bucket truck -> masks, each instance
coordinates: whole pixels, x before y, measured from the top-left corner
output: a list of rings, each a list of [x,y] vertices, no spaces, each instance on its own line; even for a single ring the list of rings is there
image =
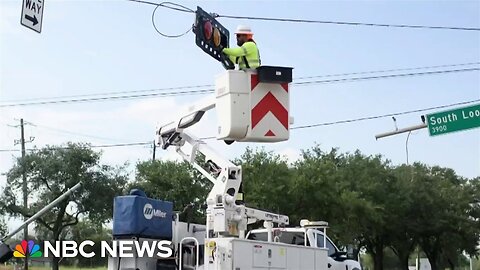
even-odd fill
[[[357,261],[349,259],[334,246],[329,246],[330,241],[326,235],[327,223],[303,221],[300,228],[285,228],[290,222],[288,216],[263,210],[247,207],[242,200],[241,188],[242,178],[242,167],[233,163],[210,147],[206,142],[190,133],[188,129],[199,123],[206,112],[215,109],[217,118],[216,138],[229,144],[236,142],[248,142],[271,143],[289,140],[289,129],[293,119],[289,113],[289,86],[292,81],[292,67],[261,66],[254,70],[234,70],[234,65],[221,53],[221,49],[228,46],[229,31],[216,20],[216,16],[197,8],[194,30],[197,46],[222,64],[226,70],[215,79],[215,95],[189,106],[177,116],[164,122],[156,130],[156,142],[165,150],[173,148],[184,161],[189,163],[214,185],[206,198],[206,217],[205,224],[186,224],[178,219],[178,215],[172,215],[170,205],[160,209],[161,202],[155,202],[158,206],[156,211],[165,211],[166,215],[155,222],[150,213],[154,203],[134,194],[133,198],[121,198],[139,202],[136,207],[125,206],[119,207],[119,202],[114,204],[113,238],[134,237],[139,241],[152,241],[156,238],[171,239],[174,255],[170,259],[147,258],[139,256],[132,258],[109,258],[109,270],[129,269],[152,270],[182,269],[201,270],[254,270],[258,269],[301,270],[357,270],[361,268]],[[120,229],[118,225],[132,219],[143,223],[147,218],[151,225],[145,224],[136,227],[127,223],[128,230]],[[247,225],[263,221],[264,228],[247,233]],[[284,236],[293,232],[298,241],[284,241]],[[168,226],[153,230],[148,229],[161,223]],[[173,216],[173,221],[164,219]],[[204,158],[203,162],[198,162],[200,157]]]
[[[218,118],[217,139],[229,142],[275,142],[288,140],[289,134],[289,126],[292,120],[289,114],[289,84],[291,80],[291,68],[264,66],[252,71],[227,70],[215,79],[215,95],[190,106],[171,121],[167,121],[157,129],[157,143],[165,150],[174,148],[183,160],[189,163],[205,177],[212,182],[213,186],[206,199],[206,224],[193,224],[190,229],[174,215],[171,227],[167,219],[164,226],[168,226],[168,232],[158,237],[172,239],[174,254],[171,259],[143,258],[109,258],[109,270],[126,269],[164,270],[168,269],[221,270],[243,270],[268,269],[301,270],[305,269],[320,270],[335,269],[360,270],[359,262],[348,258],[333,245],[326,235],[327,223],[303,221],[299,228],[285,228],[290,222],[288,216],[263,210],[247,207],[240,199],[239,192],[242,181],[242,167],[233,163],[210,147],[206,142],[191,134],[188,129],[200,122],[205,113],[216,108]],[[141,202],[138,208],[138,215],[130,218],[138,221],[147,218],[145,207],[152,208],[153,203]],[[264,228],[247,233],[247,225],[263,220]],[[114,218],[114,237],[119,237],[116,222],[122,223],[130,214],[123,218]],[[144,236],[138,241],[150,241],[153,239],[143,233],[146,229],[140,229]],[[163,208],[169,217],[171,209]],[[288,234],[293,234],[295,241],[291,237],[287,242]],[[198,163],[199,157],[203,157],[205,162]],[[159,232],[165,230],[157,229],[152,232]],[[114,210],[114,216],[121,210]],[[160,224],[159,220],[151,226]]]

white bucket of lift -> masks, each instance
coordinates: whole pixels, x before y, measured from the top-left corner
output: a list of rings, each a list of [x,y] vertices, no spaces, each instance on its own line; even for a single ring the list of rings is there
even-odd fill
[[[275,142],[284,141],[289,139],[289,127],[290,123],[289,106],[289,82],[291,82],[291,68],[271,67],[265,67],[267,72],[259,73],[263,70],[255,71],[250,71],[228,70],[217,77],[215,83],[216,101],[216,105],[218,120],[218,126],[217,139],[222,140],[230,140],[250,142]],[[278,75],[285,71],[290,73],[287,77],[273,78],[269,74]]]

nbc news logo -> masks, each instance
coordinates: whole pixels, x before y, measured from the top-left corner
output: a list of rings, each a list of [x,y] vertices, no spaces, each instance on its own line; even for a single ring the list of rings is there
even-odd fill
[[[38,244],[35,244],[34,241],[30,240],[27,242],[26,240],[22,240],[21,244],[16,245],[13,255],[14,257],[19,258],[26,258],[28,253],[28,257],[35,258],[42,257],[42,253]]]

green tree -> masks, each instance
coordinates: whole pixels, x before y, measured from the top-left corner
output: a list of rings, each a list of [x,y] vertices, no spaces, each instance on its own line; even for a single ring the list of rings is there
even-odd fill
[[[379,255],[372,254],[377,269],[381,269],[383,251],[386,246],[385,239],[388,234],[384,229],[385,225],[384,199],[386,186],[381,184],[391,177],[388,172],[387,162],[378,157],[367,157],[358,152],[351,154],[340,154],[336,148],[327,152],[322,150],[318,145],[310,149],[303,151],[301,159],[294,164],[294,179],[289,200],[294,210],[289,214],[296,219],[307,218],[311,220],[323,220],[328,221],[331,227],[328,234],[341,246],[353,245],[356,258],[362,247],[366,246],[370,253],[375,250]]]
[[[395,177],[392,188],[392,193],[389,194],[390,200],[388,207],[390,213],[389,220],[388,229],[390,232],[390,248],[398,258],[399,264],[399,268],[403,270],[408,270],[410,256],[414,251],[418,243],[418,237],[416,233],[416,227],[419,225],[415,222],[417,213],[416,208],[417,203],[414,198],[416,193],[421,191],[418,190],[412,180],[413,174],[413,166],[405,165],[400,165],[393,169]]]
[[[82,183],[81,188],[68,198],[60,203],[50,211],[36,220],[37,228],[44,228],[48,233],[48,239],[54,241],[59,240],[62,232],[68,227],[78,224],[80,218],[87,218],[91,221],[100,224],[106,222],[112,218],[114,196],[121,194],[127,179],[121,168],[113,168],[109,166],[100,164],[101,154],[92,150],[89,145],[83,144],[68,143],[67,145],[47,147],[30,152],[23,159],[19,158],[13,168],[7,172],[7,184],[2,195],[0,195],[0,203],[11,216],[19,216],[30,217],[56,198],[78,183]],[[22,172],[26,172],[28,182],[29,208],[24,208],[19,200],[22,189]],[[52,269],[58,270],[58,258],[54,258]]]
[[[331,233],[338,235],[339,229],[337,226],[343,218],[345,207],[345,200],[349,200],[348,195],[342,194],[343,183],[339,171],[345,164],[344,156],[339,154],[337,150],[333,149],[329,152],[325,152],[317,146],[311,149],[302,151],[301,159],[294,164],[294,182],[290,187],[292,196],[289,199],[295,211],[291,213],[294,220],[298,221],[303,218],[311,220],[321,220],[328,221],[332,226]]]
[[[341,178],[345,184],[342,188],[356,195],[351,197],[353,200],[361,202],[357,208],[345,213],[345,218],[350,219],[354,223],[346,221],[339,223],[343,233],[349,228],[356,230],[359,244],[366,248],[367,252],[372,255],[374,270],[382,270],[384,262],[384,249],[389,246],[391,240],[389,228],[391,211],[389,208],[392,202],[390,197],[395,191],[393,187],[395,182],[395,178],[392,173],[390,165],[388,160],[384,160],[382,156],[365,156],[359,150],[354,153],[346,155]]]
[[[255,208],[264,209],[281,214],[286,214],[295,212],[294,200],[292,197],[290,186],[292,185],[293,169],[289,167],[287,160],[281,156],[272,152],[268,152],[263,149],[255,149],[248,148],[234,163],[242,166],[242,190],[244,194],[244,199],[246,206]],[[289,219],[292,225],[298,224],[298,220],[294,219]]]
[[[373,269],[408,269],[410,256],[419,243],[424,248],[431,248],[427,255],[439,256],[432,267],[442,266],[453,268],[462,261],[462,252],[476,254],[475,246],[478,241],[478,220],[480,220],[480,186],[477,179],[466,181],[455,175],[453,170],[434,167],[433,169],[419,163],[412,166],[404,165],[394,167],[381,156],[367,156],[358,151],[344,154],[335,149],[326,152],[316,146],[303,152],[302,157],[291,167],[275,153],[248,149],[237,162],[242,164],[244,189],[246,202],[255,207],[261,207],[289,215],[292,224],[296,224],[302,217],[312,220],[327,220],[331,226],[329,235],[340,245],[354,244],[357,254],[363,246],[372,257]],[[432,237],[436,237],[439,241],[429,246]]]
[[[414,174],[413,181],[418,192],[416,192],[415,222],[417,222],[417,234],[420,246],[428,258],[433,270],[440,269],[444,267],[452,268],[460,261],[461,253],[464,251],[470,254],[476,254],[480,232],[480,225],[478,216],[473,216],[476,212],[478,193],[474,186],[470,186],[467,180],[456,175],[453,170],[436,166],[432,167],[416,163],[414,166]]]
[[[136,177],[135,181],[130,186],[130,188],[138,188],[144,190],[149,197],[173,202],[175,211],[181,211],[187,206],[193,203],[198,206],[205,204],[206,198],[212,186],[211,182],[204,178],[187,163],[183,162],[154,160],[156,161],[147,161],[138,163]],[[197,207],[196,211],[192,212],[193,215],[187,218],[193,222],[200,223],[205,223],[205,212],[201,207]]]
[[[86,258],[80,257],[76,258],[75,265],[81,267],[90,267],[107,266],[107,258],[103,258],[98,254],[101,254],[101,241],[111,241],[112,237],[111,230],[107,229],[101,224],[97,224],[87,220],[85,221],[80,221],[76,226],[67,228],[65,234],[65,239],[73,240],[79,243],[86,240],[91,240],[96,244],[92,247],[89,247],[84,250],[87,252],[93,252],[97,255],[91,258]]]

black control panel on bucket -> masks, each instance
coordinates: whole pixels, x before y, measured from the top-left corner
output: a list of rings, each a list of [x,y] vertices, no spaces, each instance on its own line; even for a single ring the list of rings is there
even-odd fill
[[[269,66],[261,66],[256,69],[257,71],[258,78],[259,82],[268,83],[288,83],[292,82],[293,78],[292,79],[293,68],[289,67]]]

